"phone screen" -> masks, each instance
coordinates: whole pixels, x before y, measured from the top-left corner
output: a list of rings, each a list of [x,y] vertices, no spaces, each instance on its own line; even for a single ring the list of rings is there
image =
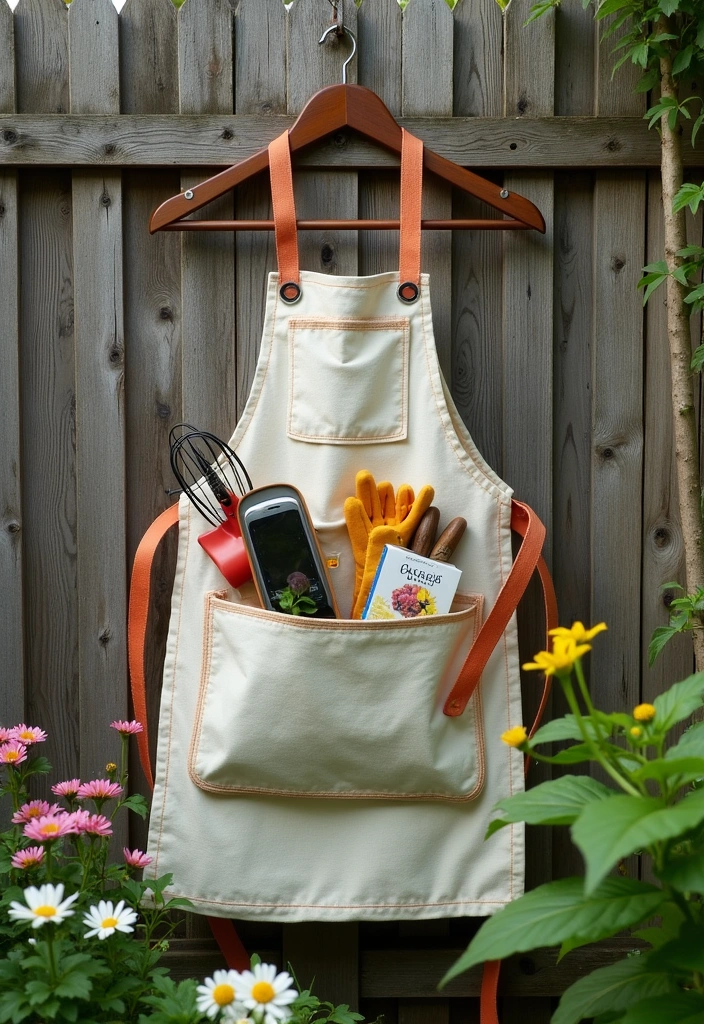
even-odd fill
[[[318,605],[314,616],[334,618],[336,614],[330,605],[299,514],[296,510],[287,510],[249,521],[249,531],[267,592],[276,609],[283,591],[289,586],[288,577],[293,573],[303,573],[311,584],[305,594]]]

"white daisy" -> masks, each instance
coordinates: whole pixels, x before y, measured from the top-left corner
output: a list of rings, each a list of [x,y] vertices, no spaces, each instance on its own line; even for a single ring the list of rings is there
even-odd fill
[[[91,906],[83,918],[83,923],[90,928],[85,934],[85,939],[97,935],[99,940],[103,940],[117,931],[128,933],[134,931],[133,925],[137,918],[137,913],[129,907],[125,909],[125,903],[122,899],[114,908],[112,902],[100,900],[97,906]]]
[[[216,970],[211,978],[206,978],[204,984],[198,986],[196,1004],[198,1009],[209,1017],[214,1018],[221,1012],[225,1020],[236,1021],[244,1017],[246,1013],[240,999],[239,993],[241,986],[239,973],[233,970]]]
[[[16,920],[31,920],[33,928],[38,928],[48,921],[58,924],[66,918],[73,915],[74,911],[68,908],[78,899],[79,893],[75,893],[63,900],[64,888],[63,884],[54,885],[46,884],[38,887],[31,886],[24,890],[24,896],[27,906],[13,900],[10,905],[9,916]]]
[[[267,964],[256,964],[251,971],[247,970],[241,973],[239,996],[248,1010],[263,1013],[263,1024],[276,1024],[280,1021],[285,1021],[292,1015],[289,1006],[298,996],[298,992],[292,987],[293,979],[287,972],[277,973],[276,966]]]

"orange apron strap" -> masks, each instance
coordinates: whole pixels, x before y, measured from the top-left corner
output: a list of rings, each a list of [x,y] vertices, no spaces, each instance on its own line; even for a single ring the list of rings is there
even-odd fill
[[[541,562],[541,551],[546,532],[545,527],[535,513],[526,505],[513,499],[512,505],[511,527],[523,537],[523,542],[509,574],[490,613],[481,628],[444,706],[444,713],[452,718],[461,715],[478,684],[482,673],[491,655],[503,634],[525,591],[534,571],[538,569],[543,587],[546,615],[546,632],[557,624],[557,608],[553,585],[546,567]]]
[[[279,276],[280,293],[286,301],[295,301],[300,293],[300,276],[295,204],[294,197],[289,135],[288,130],[271,142],[268,148],[277,259]]]
[[[404,285],[415,285],[416,293],[420,286],[421,258],[421,221],[423,158],[423,141],[402,128],[401,182],[400,187],[400,232],[399,285],[402,298],[408,301],[413,289],[409,289],[409,295],[404,295]]]
[[[135,555],[130,586],[128,618],[128,661],[133,705],[135,717],[143,726],[143,731],[137,737],[140,760],[147,782],[152,790],[154,785],[149,754],[146,691],[144,668],[144,656],[151,587],[151,569],[155,553],[164,535],[178,520],[178,502],[161,513],[148,529],[141,540]]]
[[[150,788],[154,788],[148,745],[146,690],[144,671],[144,655],[151,588],[151,569],[156,551],[161,541],[170,528],[178,522],[179,506],[175,503],[161,514],[150,526],[141,540],[135,556],[130,587],[128,621],[128,658],[134,711],[136,720],[142,724],[144,730],[137,737],[141,765]],[[208,922],[228,967],[239,971],[250,968],[250,959],[230,919],[207,917]]]

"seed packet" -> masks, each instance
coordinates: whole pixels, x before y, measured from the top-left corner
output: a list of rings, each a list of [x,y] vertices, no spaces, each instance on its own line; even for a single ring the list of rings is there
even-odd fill
[[[443,614],[449,612],[462,572],[454,566],[423,557],[403,547],[385,545],[366,605],[362,614],[361,619],[407,619],[416,617]]]

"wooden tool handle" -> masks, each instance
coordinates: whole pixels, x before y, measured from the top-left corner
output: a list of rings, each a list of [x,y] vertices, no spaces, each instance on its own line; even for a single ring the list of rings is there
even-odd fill
[[[436,507],[430,506],[423,515],[415,532],[411,545],[411,550],[416,553],[422,556],[427,557],[432,549],[435,539],[440,517],[440,510]]]
[[[455,549],[466,529],[467,523],[465,519],[461,517],[456,517],[451,521],[438,539],[431,551],[429,557],[434,560],[442,562],[448,562]]]

